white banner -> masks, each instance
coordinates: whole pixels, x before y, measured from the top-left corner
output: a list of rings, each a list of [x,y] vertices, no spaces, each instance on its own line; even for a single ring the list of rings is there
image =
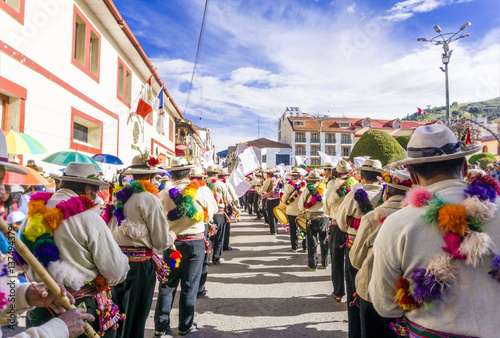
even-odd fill
[[[244,195],[249,189],[252,185],[246,180],[244,176],[240,175],[242,174],[236,170],[234,170],[230,175],[228,179],[228,182],[234,187],[236,194],[238,198]]]
[[[370,158],[372,156],[363,156],[359,157],[355,157],[354,159],[354,163],[355,167],[361,167],[365,161],[365,160]]]
[[[326,164],[327,162],[332,163],[334,167],[335,167],[338,162],[342,157],[338,156],[332,156],[320,151],[318,151],[319,156],[320,154],[322,165]]]
[[[253,147],[248,147],[250,148],[245,149],[242,153],[238,155],[238,165],[236,169],[240,174],[244,177],[248,174],[260,168],[260,163],[257,156],[256,155],[254,150]]]

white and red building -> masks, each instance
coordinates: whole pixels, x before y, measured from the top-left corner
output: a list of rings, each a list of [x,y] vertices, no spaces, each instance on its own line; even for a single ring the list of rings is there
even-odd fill
[[[48,154],[20,156],[21,160],[36,159],[38,165],[45,166],[40,160],[47,155],[58,151],[74,149],[89,155],[104,153],[119,156],[127,166],[138,151],[147,148],[164,159],[164,165],[168,166],[176,148],[176,121],[185,119],[141,46],[111,0],[45,0],[41,1],[3,0],[0,4],[0,106],[2,129],[10,129],[26,133],[41,142],[48,150]],[[146,119],[129,114],[134,111],[141,88],[153,73],[152,86],[155,97],[164,87],[164,103],[165,115],[164,132],[160,134],[155,128],[158,118],[163,118],[153,111]]]

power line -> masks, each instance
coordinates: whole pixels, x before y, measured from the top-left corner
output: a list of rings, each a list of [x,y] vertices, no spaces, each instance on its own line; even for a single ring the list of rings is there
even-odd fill
[[[198,61],[200,51],[201,47],[203,32],[205,21],[207,10],[208,4],[208,0],[206,0],[205,4],[203,17],[199,37],[195,59],[189,88],[186,100],[186,102],[184,111],[186,114],[190,98],[191,90],[192,90],[195,73]]]

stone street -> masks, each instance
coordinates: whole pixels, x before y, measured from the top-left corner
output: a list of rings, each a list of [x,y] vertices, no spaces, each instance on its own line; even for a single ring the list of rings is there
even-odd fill
[[[230,246],[234,249],[223,253],[224,262],[218,265],[210,265],[206,288],[208,292],[206,297],[197,300],[195,320],[198,324],[198,330],[189,335],[195,337],[347,337],[347,325],[346,302],[338,303],[330,296],[333,289],[330,274],[330,268],[313,272],[307,269],[307,254],[300,252],[292,253],[287,250],[290,246],[289,233],[280,228],[277,236],[269,235],[269,227],[262,227],[263,221],[254,220],[255,216],[242,213],[241,222],[232,221]],[[153,318],[157,292],[155,292],[152,309],[146,327],[146,337],[154,336],[154,322]],[[178,294],[177,292],[172,319],[172,327],[175,337],[177,332],[178,312]]]

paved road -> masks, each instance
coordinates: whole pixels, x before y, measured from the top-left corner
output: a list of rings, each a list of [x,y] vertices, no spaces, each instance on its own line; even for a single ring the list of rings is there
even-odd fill
[[[194,337],[347,337],[347,324],[346,303],[337,303],[330,296],[332,287],[329,269],[312,272],[307,269],[307,253],[289,253],[289,234],[280,228],[278,236],[268,235],[269,229],[261,226],[263,222],[254,220],[246,213],[241,216],[241,222],[231,224],[231,244],[233,250],[224,252],[225,261],[219,265],[210,265],[206,287],[208,291],[207,297],[197,300],[195,321],[199,324],[199,329],[189,336]],[[154,333],[154,324],[153,317],[157,294],[156,291],[153,306],[146,327],[146,337],[152,337]],[[178,314],[177,310],[178,302],[176,297],[172,321],[174,336],[177,329]]]

